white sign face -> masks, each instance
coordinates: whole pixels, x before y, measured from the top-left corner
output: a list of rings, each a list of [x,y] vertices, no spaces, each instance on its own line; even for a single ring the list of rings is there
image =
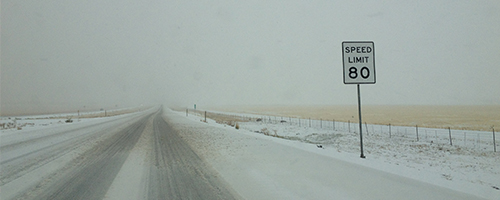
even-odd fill
[[[374,43],[372,42],[344,41],[346,42],[342,42],[343,62],[343,69],[344,73],[343,77],[344,81],[344,84],[375,84],[375,68],[374,47]]]

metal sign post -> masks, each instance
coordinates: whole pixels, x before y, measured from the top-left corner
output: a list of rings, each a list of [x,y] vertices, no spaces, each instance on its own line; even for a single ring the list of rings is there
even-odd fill
[[[363,151],[362,126],[361,103],[360,84],[375,84],[375,68],[374,47],[374,43],[371,41],[366,42],[354,41],[342,41],[343,63],[343,76],[344,84],[357,84],[358,104],[359,125],[360,137],[360,147],[361,153],[360,157],[365,158]]]
[[[363,151],[363,147],[362,130],[362,126],[361,103],[360,89],[360,85],[358,83],[357,85],[358,103],[358,110],[359,122],[360,140],[360,149],[361,153],[360,156],[361,158],[365,158]]]

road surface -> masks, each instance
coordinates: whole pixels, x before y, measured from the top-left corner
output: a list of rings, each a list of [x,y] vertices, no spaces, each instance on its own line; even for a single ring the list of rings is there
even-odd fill
[[[206,164],[176,132],[167,123],[162,116],[162,109],[154,111],[143,112],[92,123],[79,124],[31,131],[24,131],[18,134],[12,133],[2,134],[0,150],[1,154],[0,161],[1,172],[0,179],[0,199],[182,199],[233,199],[238,198],[212,168]]]
[[[32,130],[13,131],[1,132],[0,149],[0,199],[202,199],[483,199],[476,196],[459,191],[377,170],[368,167],[342,161],[299,148],[302,143],[274,138],[229,127],[212,126],[197,119],[187,119],[184,114],[175,113],[170,110],[160,108],[142,112]]]

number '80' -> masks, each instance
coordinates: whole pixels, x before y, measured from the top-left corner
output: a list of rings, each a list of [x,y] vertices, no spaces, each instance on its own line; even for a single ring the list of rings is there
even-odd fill
[[[356,79],[358,76],[358,71],[356,67],[350,67],[349,70],[349,77],[352,79]],[[363,79],[367,79],[370,75],[370,72],[368,68],[366,67],[362,67],[360,71],[360,74]]]

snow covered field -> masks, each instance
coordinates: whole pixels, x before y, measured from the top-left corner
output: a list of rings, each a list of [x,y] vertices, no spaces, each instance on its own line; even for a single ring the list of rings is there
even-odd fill
[[[500,199],[500,153],[493,151],[491,145],[488,150],[481,148],[473,148],[482,144],[480,140],[471,139],[470,144],[474,146],[449,145],[446,139],[433,138],[436,133],[428,129],[426,134],[423,128],[418,142],[414,137],[405,137],[402,131],[396,131],[399,127],[393,127],[394,135],[390,138],[381,131],[378,135],[376,129],[368,127],[369,134],[364,134],[364,151],[366,159],[359,158],[359,133],[349,132],[346,127],[338,127],[335,131],[326,124],[319,126],[309,125],[309,121],[302,121],[300,125],[287,122],[268,123],[263,121],[239,122],[239,130],[227,125],[217,123],[209,118],[207,125],[222,128],[237,134],[241,134],[257,138],[264,138],[278,144],[289,146],[295,149],[301,149],[321,156],[317,158],[337,159],[365,167],[386,172],[431,184],[437,187],[443,187],[489,199]],[[189,119],[204,124],[204,116],[189,114]],[[186,116],[186,112],[178,112],[178,115]],[[325,122],[312,121],[311,123],[316,124]],[[227,154],[231,155],[233,150],[228,150]],[[242,143],[238,145],[253,145],[246,143]],[[468,139],[460,142],[467,144]],[[331,172],[324,170],[325,175]],[[317,169],[324,169],[318,165]],[[271,160],[280,158],[268,158]],[[322,163],[319,159],[316,163]],[[416,196],[415,199],[423,199]],[[385,188],[390,192],[390,188]],[[198,144],[202,146],[207,144]]]
[[[66,124],[84,122],[101,118],[106,117],[128,113],[134,112],[146,108],[124,108],[122,109],[116,109],[105,111],[94,111],[69,113],[51,114],[41,115],[19,116],[8,116],[0,117],[0,129],[3,132],[10,132],[14,130],[30,130],[42,128],[47,127],[60,126]],[[67,122],[65,121],[71,118],[71,122]]]
[[[39,116],[32,116],[10,117],[4,117],[0,118],[0,130],[5,133],[15,132],[17,130],[31,130],[49,127],[63,126],[67,124],[85,122],[90,120],[94,120],[99,118],[88,118],[72,119],[72,123],[68,123],[65,121],[71,117],[61,117],[54,115],[41,115]]]

